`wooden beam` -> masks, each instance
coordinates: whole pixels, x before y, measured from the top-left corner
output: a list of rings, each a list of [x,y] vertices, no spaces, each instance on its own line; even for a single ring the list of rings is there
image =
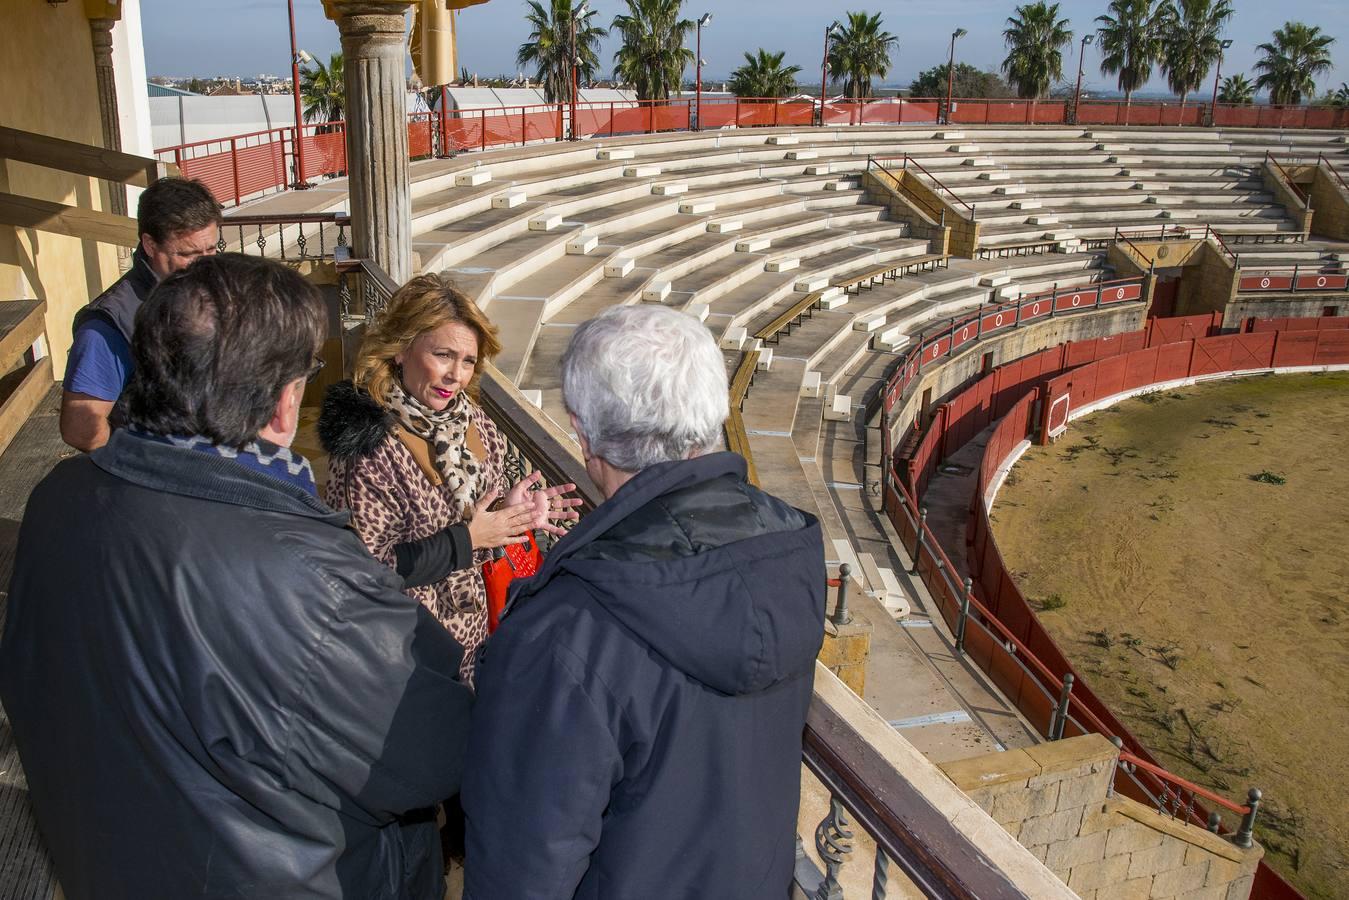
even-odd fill
[[[0,226],[6,225],[18,228],[32,228],[42,231],[121,246],[136,247],[139,238],[136,220],[128,217],[0,192]]]
[[[0,390],[9,389],[9,393],[0,404],[0,453],[4,452],[20,429],[47,394],[54,382],[51,357],[47,356],[34,364],[5,376]]]
[[[44,334],[46,303],[40,300],[16,300],[0,302],[0,371],[4,371],[25,353],[36,340]]]
[[[116,151],[7,127],[0,126],[0,158],[21,162],[137,187],[147,187],[159,178],[179,175],[176,165]]]

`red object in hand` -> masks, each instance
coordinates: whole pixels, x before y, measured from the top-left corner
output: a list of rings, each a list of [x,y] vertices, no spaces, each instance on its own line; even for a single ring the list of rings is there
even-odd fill
[[[506,603],[509,586],[514,578],[530,577],[537,573],[542,563],[542,554],[531,532],[526,543],[505,546],[503,556],[483,564],[483,575],[487,597],[489,635],[495,631]]]

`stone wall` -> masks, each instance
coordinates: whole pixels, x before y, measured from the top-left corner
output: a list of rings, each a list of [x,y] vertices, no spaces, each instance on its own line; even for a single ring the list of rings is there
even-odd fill
[[[1349,193],[1342,184],[1322,166],[1318,165],[1312,168],[1309,194],[1313,210],[1312,231],[1318,235],[1338,240],[1349,240]]]
[[[889,419],[892,435],[893,446],[897,446],[922,410],[923,395],[930,390],[932,406],[945,401],[983,371],[985,355],[991,354],[990,365],[995,367],[1068,341],[1090,339],[1140,329],[1144,323],[1144,307],[1136,305],[1118,309],[1105,308],[1098,311],[1026,323],[1008,331],[988,336],[962,346],[955,357],[924,370],[918,382],[892,411]]]
[[[943,764],[941,768],[952,781],[1084,900],[1134,900],[1176,898],[1187,900],[1247,900],[1263,850],[1258,845],[1244,850],[1197,826],[1187,826],[1127,797],[1108,793],[1119,751],[1100,735],[1088,735]]]
[[[1176,299],[1175,316],[1194,315],[1217,311],[1225,311],[1237,296],[1238,279],[1236,266],[1233,260],[1210,241],[1200,241],[1194,252],[1186,261]]]
[[[1329,307],[1334,310],[1333,315],[1342,316],[1349,315],[1349,293],[1335,292],[1312,294],[1284,292],[1276,294],[1249,293],[1241,294],[1226,309],[1223,321],[1223,328],[1237,329],[1247,318],[1321,317]]]
[[[902,192],[898,178],[886,170],[869,170],[864,173],[862,184],[867,202],[886,206],[889,220],[908,224],[910,235],[915,238],[929,240],[929,253],[945,255],[950,254],[951,229],[930,217]]]
[[[1267,159],[1260,168],[1264,186],[1285,209],[1287,213],[1305,236],[1311,233],[1313,210],[1292,188],[1289,181]]]

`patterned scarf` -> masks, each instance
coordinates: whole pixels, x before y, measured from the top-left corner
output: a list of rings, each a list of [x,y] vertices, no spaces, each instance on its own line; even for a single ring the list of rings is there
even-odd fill
[[[283,447],[261,439],[247,443],[240,449],[219,445],[202,436],[156,435],[129,429],[128,433],[140,438],[233,460],[244,467],[294,485],[317,497],[317,490],[310,462],[303,456]]]
[[[470,425],[470,400],[463,391],[458,392],[445,409],[439,412],[432,410],[405,392],[400,384],[394,382],[388,389],[386,403],[402,425],[412,433],[428,441],[432,449],[436,465],[465,517],[471,511],[482,479],[482,462],[476,458],[467,445],[467,436]]]

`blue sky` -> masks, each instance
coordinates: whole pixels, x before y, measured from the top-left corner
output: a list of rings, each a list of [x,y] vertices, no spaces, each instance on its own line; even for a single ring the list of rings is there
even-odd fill
[[[959,25],[970,32],[957,42],[957,59],[984,68],[996,68],[1005,53],[1000,34],[1015,5],[1014,0],[905,0],[899,3],[826,4],[815,0],[695,0],[684,7],[690,19],[710,10],[715,18],[703,34],[704,79],[724,77],[742,61],[742,52],[762,47],[772,51],[786,50],[788,63],[802,66],[801,80],[812,84],[819,76],[823,27],[848,8],[882,12],[887,29],[900,38],[887,82],[906,85],[919,71],[946,61],[950,32]],[[283,73],[290,66],[286,0],[141,0],[148,73],[178,75]],[[1225,58],[1223,73],[1250,72],[1260,44],[1288,19],[1317,25],[1338,39],[1331,49],[1337,68],[1317,82],[1318,93],[1349,79],[1349,3],[1344,0],[1233,0],[1236,11],[1225,35],[1236,42]],[[515,74],[515,51],[527,35],[524,0],[494,0],[464,11],[460,17],[460,63],[481,75]],[[319,0],[295,0],[299,45],[316,56],[340,49],[336,26],[324,17]],[[1093,26],[1093,18],[1105,11],[1107,0],[1063,0],[1060,5],[1077,37]],[[1088,46],[1083,84],[1100,89],[1114,89],[1114,81],[1099,74],[1099,56]],[[604,27],[626,6],[619,0],[591,0]],[[1077,39],[1064,60],[1065,77],[1071,80],[1077,71]],[[606,75],[610,69],[615,42],[611,40],[601,46]],[[1165,91],[1165,83],[1157,74],[1147,89]]]

